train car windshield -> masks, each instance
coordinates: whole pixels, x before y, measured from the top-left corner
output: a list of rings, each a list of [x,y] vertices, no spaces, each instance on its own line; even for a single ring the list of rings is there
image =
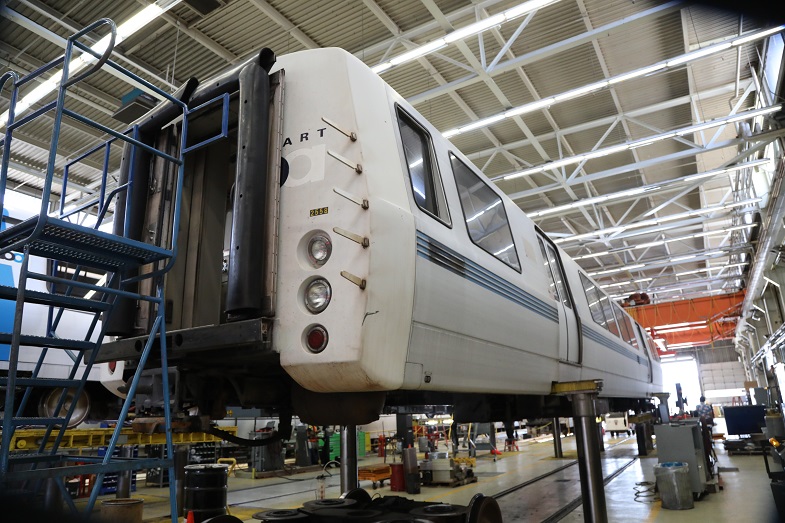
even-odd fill
[[[454,175],[460,195],[460,199],[469,235],[474,243],[506,264],[520,272],[520,265],[506,212],[501,197],[486,184],[467,166],[455,156],[450,153],[450,158]]]

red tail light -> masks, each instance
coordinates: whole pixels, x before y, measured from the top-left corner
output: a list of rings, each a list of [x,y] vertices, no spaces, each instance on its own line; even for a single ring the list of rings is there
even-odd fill
[[[328,334],[325,328],[317,324],[309,329],[306,334],[306,345],[309,350],[314,353],[318,353],[322,351],[326,348],[328,341]]]

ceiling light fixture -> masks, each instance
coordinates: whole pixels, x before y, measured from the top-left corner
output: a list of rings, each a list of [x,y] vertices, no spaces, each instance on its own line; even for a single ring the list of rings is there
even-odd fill
[[[492,182],[501,179],[506,181],[563,167],[567,165],[571,165],[623,151],[630,150],[674,138],[696,133],[706,129],[724,125],[777,112],[783,108],[782,103],[771,106],[742,112],[735,115],[714,119],[709,121],[653,136],[644,138],[575,155],[548,162],[505,175],[493,177]],[[498,115],[490,118],[498,120]],[[477,122],[475,122],[473,127],[477,128]]]
[[[698,252],[698,253],[671,258],[659,259],[649,261],[649,262],[612,268],[588,273],[591,276],[598,276],[627,271],[644,267],[648,269],[661,268],[677,264],[683,261],[692,260],[696,262],[710,261],[720,255],[728,255],[730,251],[724,250],[716,250],[711,252],[705,253]]]
[[[627,247],[624,247],[572,257],[574,261],[591,258],[595,258],[612,254],[618,254],[635,250],[644,249],[663,245],[674,242],[683,241],[704,237],[718,235],[724,235],[730,232],[749,228],[757,226],[756,222],[727,228],[719,230],[707,231],[662,240],[649,242]]]
[[[646,185],[609,194],[586,198],[566,204],[530,212],[526,215],[531,219],[543,217],[573,209],[622,199],[646,194],[675,186],[729,173],[746,168],[751,168],[767,164],[771,161],[767,158],[751,161],[724,168],[704,172],[673,179],[664,182]]]
[[[452,43],[483,32],[491,28],[520,17],[546,6],[559,2],[561,0],[531,0],[484,19],[455,30],[444,36],[416,47],[407,52],[385,61],[373,67],[372,71],[378,74],[385,72],[398,65],[410,62],[444,47]]]
[[[751,33],[738,38],[722,42],[644,67],[552,96],[530,102],[501,113],[507,118],[535,111],[559,102],[577,98],[591,92],[597,91],[618,83],[645,76],[679,65],[703,58],[771,35],[785,30],[785,25],[780,25],[772,28]],[[499,120],[492,120],[495,116],[479,120],[470,124],[445,131],[444,136],[448,138],[494,123]]]
[[[694,217],[719,211],[739,207],[757,204],[763,199],[758,197],[726,204],[711,206],[700,209],[685,212],[662,217],[649,219],[599,230],[559,238],[554,240],[554,243],[561,244],[568,242],[591,238],[596,238],[650,225],[658,225],[683,218]]]
[[[160,0],[145,7],[123,23],[117,26],[115,42],[115,47],[123,41],[143,28],[164,13],[183,0]],[[34,104],[40,101],[59,87],[63,73],[61,69],[24,96],[16,103],[14,110],[17,117],[27,110]],[[98,60],[92,54],[84,52],[68,64],[69,75],[73,75],[88,65]],[[91,46],[91,50],[100,55],[106,50],[111,37],[107,35]],[[8,120],[9,114],[7,110],[0,117],[0,129],[4,128]]]
[[[671,277],[683,277],[696,274],[703,272],[709,272],[713,270],[720,270],[746,266],[749,262],[742,262],[717,266],[713,266],[705,267],[694,270],[670,274],[663,274],[656,279]],[[618,287],[635,283],[641,283],[654,280],[654,278],[644,278],[631,281],[626,281],[600,285],[600,288],[604,289]],[[655,288],[658,289],[664,289],[672,287],[674,285],[679,285],[692,283],[688,281],[689,282],[681,282]],[[697,280],[702,281],[706,280]]]

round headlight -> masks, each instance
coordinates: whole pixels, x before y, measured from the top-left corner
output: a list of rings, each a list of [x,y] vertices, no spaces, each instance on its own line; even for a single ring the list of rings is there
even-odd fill
[[[329,304],[331,297],[331,288],[327,280],[323,279],[317,279],[308,284],[306,289],[304,298],[306,308],[312,313],[316,314],[322,312]]]
[[[332,245],[329,237],[320,233],[321,234],[316,234],[309,239],[307,249],[309,258],[312,264],[317,267],[323,265],[329,258],[331,254]]]

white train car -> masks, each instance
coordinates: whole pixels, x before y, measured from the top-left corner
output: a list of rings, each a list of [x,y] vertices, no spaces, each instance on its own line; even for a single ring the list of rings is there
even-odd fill
[[[171,306],[172,362],[178,367],[181,399],[190,395],[203,412],[219,413],[225,401],[247,405],[290,400],[295,412],[310,423],[366,423],[377,416],[382,403],[465,404],[476,421],[535,417],[562,412],[566,402],[550,395],[552,382],[604,379],[603,396],[625,408],[636,407],[663,387],[656,349],[640,327],[526,217],[524,213],[408,103],[358,59],[340,49],[316,49],[282,56],[270,71],[275,77],[281,106],[271,119],[282,126],[272,130],[269,166],[283,164],[279,205],[242,211],[242,198],[252,198],[239,178],[249,166],[248,151],[264,139],[243,132],[257,112],[242,113],[253,91],[235,87],[242,66],[207,82],[193,96],[200,103],[222,88],[232,94],[232,117],[240,121],[237,133],[204,149],[188,168],[182,230],[192,231],[167,282],[167,299]],[[239,242],[239,212],[262,213],[279,226],[268,239],[259,228],[250,230],[250,242],[265,243],[275,262],[250,259],[253,268],[275,276],[264,290],[251,280],[235,284],[272,298],[266,312],[252,307],[234,319],[228,305],[235,263],[249,246]],[[129,336],[109,347],[107,358],[132,357],[140,339]],[[224,272],[197,258],[209,249],[224,248]],[[213,135],[217,117],[188,125],[196,134]],[[254,344],[237,333],[247,332],[249,340],[261,331],[265,336]]]
[[[336,392],[402,389],[507,394],[549,394],[552,382],[602,378],[606,396],[641,398],[662,388],[655,350],[637,325],[617,306],[500,191],[449,142],[389,86],[352,55],[334,48],[285,55],[278,63],[286,72],[286,100],[284,116],[285,154],[290,174],[281,191],[281,225],[278,284],[279,309],[272,342],[287,373],[306,389],[319,392]],[[306,248],[315,236],[317,247],[329,240],[330,259],[316,261]],[[324,119],[356,132],[355,142],[324,123]],[[362,166],[361,175],[346,165],[345,159]],[[342,194],[369,202],[366,210]],[[367,239],[367,248],[345,232]],[[309,288],[319,304],[308,305]],[[310,341],[326,339],[325,347]],[[361,286],[346,273],[365,282]]]
[[[72,421],[76,425],[88,419],[102,419],[110,413],[105,406],[116,396],[113,388],[123,384],[124,362],[94,364]],[[40,200],[18,193],[7,193],[7,199],[0,225],[0,230],[4,230],[8,225],[29,218],[40,206]],[[18,285],[23,256],[16,252],[8,252],[0,260],[0,292],[7,296],[13,295]],[[64,350],[48,350],[37,376],[44,378],[68,378],[74,362]],[[92,320],[91,314],[71,310],[64,313],[55,332],[62,338],[76,339],[84,335]],[[28,402],[27,415],[51,417],[60,397],[61,389],[36,390]],[[23,317],[23,332],[33,335],[45,336],[50,308],[44,305],[26,304]],[[19,358],[18,371],[24,375],[30,375],[36,367],[42,353],[42,348],[23,346]],[[12,332],[15,313],[15,301],[4,299],[0,301],[0,332]],[[7,376],[10,345],[0,343],[0,376]],[[45,259],[33,256],[28,264],[32,272],[45,273],[49,272]],[[49,292],[46,282],[30,279],[26,289],[41,292]],[[76,376],[81,376],[86,365],[81,364]],[[69,394],[66,408],[74,396]],[[98,333],[97,329],[91,340],[97,339]]]

